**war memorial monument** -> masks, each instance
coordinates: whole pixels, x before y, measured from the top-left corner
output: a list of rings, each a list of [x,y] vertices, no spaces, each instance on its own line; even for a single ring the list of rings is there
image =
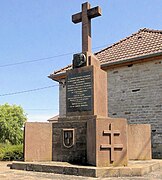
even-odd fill
[[[12,167],[16,169],[55,173],[97,177],[126,176],[141,176],[154,170],[160,167],[161,162],[152,160],[151,151],[151,129],[149,124],[128,124],[127,119],[119,118],[114,118],[108,117],[107,84],[107,73],[101,69],[99,60],[96,57],[91,51],[91,20],[96,17],[101,16],[101,8],[97,6],[98,7],[91,8],[89,3],[84,3],[82,6],[82,11],[72,16],[72,23],[82,23],[82,52],[73,55],[72,65],[72,69],[66,72],[66,117],[60,117],[56,123],[26,123],[25,127],[24,146],[24,162],[13,162]],[[52,75],[48,76],[52,79]]]

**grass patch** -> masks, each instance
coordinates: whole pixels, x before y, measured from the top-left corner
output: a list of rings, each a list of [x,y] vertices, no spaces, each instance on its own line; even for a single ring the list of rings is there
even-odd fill
[[[0,144],[0,160],[3,161],[8,161],[19,160],[23,160],[23,146],[22,144],[20,145],[2,144]]]

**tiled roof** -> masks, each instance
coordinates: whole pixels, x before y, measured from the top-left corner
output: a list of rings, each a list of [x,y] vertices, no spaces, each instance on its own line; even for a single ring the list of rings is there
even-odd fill
[[[141,56],[153,53],[161,52],[162,50],[162,31],[152,30],[144,28],[145,29],[141,29],[136,33],[135,33],[130,36],[123,39],[109,47],[106,48],[96,53],[95,54],[102,64],[112,61],[118,61],[121,59],[128,59],[134,57]]]
[[[102,65],[111,62],[118,62],[124,59],[128,59],[142,56],[156,53],[161,52],[162,52],[162,31],[157,30],[153,30],[144,28],[145,29],[141,29],[136,33],[132,34],[131,36],[127,37],[112,45],[100,51],[95,53],[96,57],[98,58]],[[69,69],[71,69],[71,65],[68,66],[58,71],[54,71],[53,75],[58,74],[64,72]]]

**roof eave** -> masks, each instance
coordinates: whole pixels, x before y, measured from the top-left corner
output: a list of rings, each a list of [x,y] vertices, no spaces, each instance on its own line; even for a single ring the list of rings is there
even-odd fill
[[[58,74],[51,74],[47,77],[55,81],[60,82],[61,79],[65,79],[66,77],[66,71],[64,72],[62,72]]]

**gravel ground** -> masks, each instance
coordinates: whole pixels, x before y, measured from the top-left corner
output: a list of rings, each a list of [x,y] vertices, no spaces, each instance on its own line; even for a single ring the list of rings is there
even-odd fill
[[[9,169],[11,168],[6,165],[11,164],[11,162],[0,162],[0,180],[54,180],[52,179],[57,180],[95,180],[99,179],[108,180],[145,180],[162,180],[162,168],[157,170],[142,177],[135,177],[111,178],[92,178],[77,176],[67,175],[63,175],[48,173],[44,173],[28,171],[15,170]]]

